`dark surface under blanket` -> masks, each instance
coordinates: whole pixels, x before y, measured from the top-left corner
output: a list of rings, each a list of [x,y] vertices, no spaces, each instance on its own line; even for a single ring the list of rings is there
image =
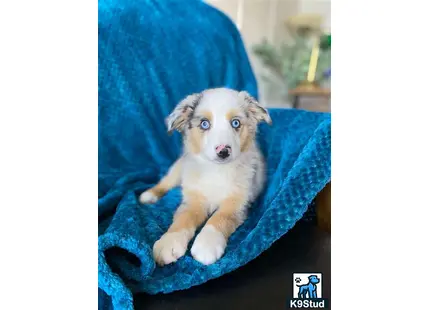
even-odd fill
[[[253,261],[237,270],[220,278],[208,282],[200,286],[168,294],[149,295],[145,294],[136,294],[134,306],[136,310],[216,310],[220,309],[227,310],[245,309],[250,310],[271,310],[286,309],[286,299],[292,297],[292,274],[298,272],[322,272],[324,279],[322,295],[330,301],[331,293],[331,281],[330,234],[319,229],[311,223],[302,221],[293,228],[290,232],[274,243],[272,247]],[[106,310],[110,309],[109,303],[100,309]],[[106,302],[110,301],[105,297]]]

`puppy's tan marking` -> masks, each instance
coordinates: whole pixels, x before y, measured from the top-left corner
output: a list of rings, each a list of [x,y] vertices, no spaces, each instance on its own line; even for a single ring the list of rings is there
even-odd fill
[[[213,115],[211,111],[202,111],[202,112],[198,114],[200,115],[201,113],[202,117],[202,118],[206,118],[207,120],[212,121],[213,117]]]
[[[167,174],[160,180],[160,182],[150,189],[148,191],[158,198],[158,199],[162,197],[171,189],[179,185],[180,183],[182,168],[182,162],[180,157],[173,165],[169,170]]]
[[[243,152],[247,151],[250,146],[254,140],[255,134],[255,130],[253,130],[246,124],[243,126],[242,127],[240,133],[240,143],[241,151]]]
[[[183,204],[179,207],[174,216],[173,222],[168,231],[169,232],[177,232],[185,230],[189,230],[193,232],[204,222],[208,215],[205,207],[206,201],[205,197],[196,191],[183,190],[184,200]]]
[[[226,117],[227,120],[230,121],[235,117],[239,115],[239,110],[234,108],[235,109],[231,109],[227,112]]]
[[[234,194],[223,200],[218,209],[212,217],[207,221],[206,225],[211,225],[213,226],[224,235],[226,239],[242,224],[244,220],[244,216],[245,208],[246,201],[243,193],[239,192]]]
[[[199,126],[201,119],[206,119],[210,121],[211,122],[213,118],[212,112],[208,111],[201,111],[203,112],[199,112],[199,114],[195,116],[196,122],[195,120],[195,125],[190,129],[187,136],[186,137],[185,142],[186,146],[192,153],[197,154],[201,152],[204,133],[204,132]]]
[[[244,122],[244,120],[241,120],[242,123],[240,128],[239,129],[240,143],[240,147],[242,152],[246,151],[250,146],[254,138],[255,134],[255,129],[252,129],[251,124]],[[240,115],[240,111],[238,109],[234,108],[229,110],[226,114],[226,118],[229,122],[230,121],[234,118],[239,116]]]
[[[189,130],[187,137],[186,135],[186,137],[185,141],[186,147],[192,152],[190,153],[196,154],[200,153],[200,152],[202,148],[202,141],[204,132],[199,128],[198,127],[194,127]]]

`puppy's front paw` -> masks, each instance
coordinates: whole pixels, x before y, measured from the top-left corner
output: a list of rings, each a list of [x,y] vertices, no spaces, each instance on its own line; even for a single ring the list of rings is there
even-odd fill
[[[224,253],[226,245],[226,240],[223,234],[216,229],[211,225],[207,225],[209,226],[205,226],[196,238],[193,245],[191,249],[191,253],[194,258],[201,263],[205,265],[209,265],[217,261]]]
[[[155,243],[153,247],[153,256],[157,264],[161,266],[175,262],[181,257],[185,254],[189,240],[186,232],[172,232],[170,233],[166,233],[157,241]]]
[[[159,198],[150,190],[148,190],[144,192],[139,196],[139,202],[142,204],[150,204],[155,203],[157,202]]]

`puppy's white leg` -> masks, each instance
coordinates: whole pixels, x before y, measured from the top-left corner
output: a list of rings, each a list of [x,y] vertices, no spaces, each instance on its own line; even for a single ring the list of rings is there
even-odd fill
[[[226,199],[220,204],[219,208],[209,220],[196,238],[190,252],[194,258],[202,264],[209,265],[217,261],[224,253],[227,243],[229,237],[244,221],[246,209],[246,201],[243,199],[244,195],[240,194],[236,195],[233,195]]]
[[[224,253],[225,248],[227,243],[227,239],[225,237],[218,229],[211,225],[205,225],[201,231],[196,238],[191,249],[191,253],[194,258],[201,263],[205,265],[209,265],[213,263],[219,259]]]
[[[182,168],[182,163],[181,158],[175,162],[169,170],[167,174],[161,179],[159,183],[150,189],[142,193],[139,197],[140,203],[145,204],[150,204],[155,203],[162,197],[171,189],[179,185],[180,184]]]
[[[185,254],[189,242],[193,237],[198,226],[202,224],[207,217],[207,212],[204,206],[204,197],[197,193],[184,191],[184,202],[178,209],[175,214],[172,224],[166,233],[154,244],[153,251],[153,255],[156,263],[162,266],[176,261]]]

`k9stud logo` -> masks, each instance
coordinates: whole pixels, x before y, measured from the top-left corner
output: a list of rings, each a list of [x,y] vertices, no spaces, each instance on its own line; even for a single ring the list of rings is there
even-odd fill
[[[322,293],[323,277],[322,273],[294,273],[292,278],[293,284],[293,298],[288,300],[288,308],[293,309],[321,309],[328,308],[328,300],[322,297]]]

